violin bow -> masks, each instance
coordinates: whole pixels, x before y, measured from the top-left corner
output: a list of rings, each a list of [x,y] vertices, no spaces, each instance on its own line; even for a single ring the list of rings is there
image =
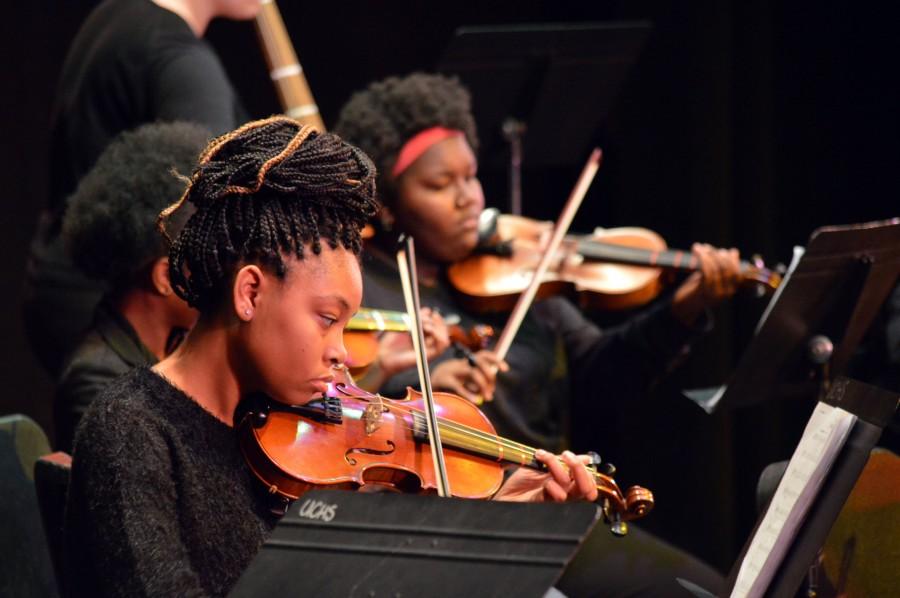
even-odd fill
[[[513,340],[519,329],[523,320],[535,297],[542,280],[557,250],[567,233],[575,214],[580,206],[599,168],[602,156],[602,151],[596,147],[592,152],[579,177],[564,207],[554,228],[553,233],[529,284],[519,297],[493,350],[500,359],[505,359]]]
[[[420,301],[415,263],[414,239],[409,235],[403,235],[400,240],[397,257],[406,308],[411,325],[410,331],[416,356],[417,368],[425,406],[425,417],[439,496],[446,497],[451,496],[434,402],[429,369],[425,351],[425,342],[420,315]]]

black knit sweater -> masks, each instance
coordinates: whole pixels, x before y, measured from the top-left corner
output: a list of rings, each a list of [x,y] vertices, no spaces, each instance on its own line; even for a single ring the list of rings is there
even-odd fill
[[[240,452],[234,429],[222,423],[173,385],[147,367],[140,367],[110,385],[84,416],[76,436],[66,518],[66,564],[68,593],[79,596],[223,596],[231,589],[277,521],[260,484],[253,479]]]

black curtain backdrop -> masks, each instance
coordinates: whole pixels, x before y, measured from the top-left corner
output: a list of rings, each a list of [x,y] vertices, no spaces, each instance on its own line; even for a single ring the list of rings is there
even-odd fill
[[[605,162],[573,229],[640,224],[660,232],[672,246],[688,248],[693,240],[740,248],[744,254],[759,253],[772,262],[789,260],[791,246],[804,243],[815,227],[898,216],[898,183],[893,171],[898,124],[896,22],[890,16],[851,2],[798,3],[719,1],[668,2],[647,0],[594,3],[502,2],[481,6],[402,2],[281,3],[281,10],[327,125],[351,92],[380,77],[432,68],[457,26],[484,24],[648,20],[654,29],[596,138],[605,150]],[[768,405],[709,417],[677,394],[680,388],[715,384],[726,379],[763,308],[760,302],[742,296],[716,312],[716,330],[701,342],[688,364],[640,404],[624,404],[611,396],[606,420],[574,427],[576,448],[593,448],[618,465],[620,484],[640,483],[654,489],[659,506],[643,526],[690,550],[726,571],[754,522],[753,490],[757,475],[767,462],[788,457],[811,407],[811,401]],[[36,1],[12,4],[3,23],[2,165],[6,200],[0,236],[4,254],[1,334],[6,346],[0,366],[0,413],[25,412],[51,432],[51,384],[32,358],[21,324],[21,288],[27,247],[47,186],[47,131],[55,84],[67,46],[94,0]],[[262,117],[279,110],[251,24],[219,22],[208,32],[252,115]],[[530,168],[525,155],[524,208],[526,215],[554,219],[581,165],[551,169]],[[489,203],[505,207],[505,172],[483,172]]]

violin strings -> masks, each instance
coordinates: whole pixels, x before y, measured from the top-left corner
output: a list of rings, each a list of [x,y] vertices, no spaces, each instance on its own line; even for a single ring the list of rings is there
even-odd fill
[[[502,449],[508,449],[512,451],[519,451],[533,461],[536,449],[527,445],[485,432],[463,424],[442,418],[438,418],[438,423],[442,430],[456,432],[464,437],[483,440],[490,442]],[[409,414],[415,417],[424,417],[424,412],[418,409],[394,404],[391,405],[398,413]],[[411,427],[403,420],[407,428],[413,432],[416,428],[415,421]],[[459,448],[472,448],[470,447],[456,447]]]
[[[476,428],[438,417],[438,424],[441,431],[455,432],[465,438],[485,440],[500,448],[500,459],[508,462],[529,465],[534,465],[512,460],[505,453],[504,448],[513,452],[518,451],[534,463],[536,449],[525,444],[479,430]],[[405,406],[393,401],[389,404],[393,410],[400,414],[410,414],[414,419],[413,424],[409,425],[404,418],[400,418],[405,429],[414,432],[426,424],[423,419],[417,427],[415,417],[425,418],[425,414],[423,410]],[[600,473],[590,466],[589,471],[596,480]],[[475,446],[455,446],[455,448],[468,449],[478,451]]]
[[[456,432],[461,435],[479,439],[491,442],[503,448],[520,451],[528,455],[532,458],[536,450],[527,445],[510,440],[497,435],[490,434],[466,425],[439,417],[438,420],[441,429]],[[391,403],[391,408],[400,413],[407,414],[424,418],[425,414],[422,410],[397,404],[398,403]],[[411,426],[407,426],[407,429],[416,430],[416,425]]]
[[[439,426],[450,431],[455,431],[461,434],[494,442],[502,448],[521,451],[533,462],[536,449],[527,445],[513,441],[497,435],[490,434],[469,426],[438,417]],[[409,414],[413,416],[424,417],[424,411],[409,407],[394,405],[395,410],[403,414]],[[587,468],[598,486],[606,487],[608,483],[600,478],[601,474],[593,467]],[[520,463],[511,459],[504,455],[501,459],[511,463],[529,466],[533,466],[533,463]],[[405,420],[402,420],[405,429],[414,431],[416,427],[407,425]],[[469,448],[475,450],[474,447],[456,446],[450,444],[456,448]],[[566,464],[559,458],[560,463]],[[422,426],[426,425],[422,422]]]
[[[463,424],[442,418],[438,418],[439,423],[443,429],[451,430],[479,439],[491,441],[508,448],[512,448],[527,453],[532,454],[537,450],[529,446],[497,435],[491,434]],[[407,413],[415,416],[424,417],[424,411],[415,408],[392,404],[393,408],[402,413]]]

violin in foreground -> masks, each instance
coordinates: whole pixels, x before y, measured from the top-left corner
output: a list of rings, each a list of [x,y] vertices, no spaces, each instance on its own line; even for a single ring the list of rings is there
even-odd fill
[[[347,384],[331,384],[327,394],[304,405],[287,405],[263,397],[249,398],[238,423],[241,448],[252,471],[273,494],[292,501],[313,487],[326,486],[338,489],[383,489],[414,493],[430,493],[436,490],[435,474],[429,446],[421,394],[410,389],[404,400],[388,399]],[[545,466],[535,459],[535,448],[497,436],[486,416],[466,399],[447,393],[434,393],[447,471],[453,495],[460,498],[487,499],[496,494],[504,479],[504,465],[511,464],[543,470]],[[649,490],[634,485],[623,493],[612,477],[616,471],[610,464],[598,464],[587,467],[595,481],[603,514],[615,535],[626,535],[628,521],[642,517],[652,509],[655,500]]]

